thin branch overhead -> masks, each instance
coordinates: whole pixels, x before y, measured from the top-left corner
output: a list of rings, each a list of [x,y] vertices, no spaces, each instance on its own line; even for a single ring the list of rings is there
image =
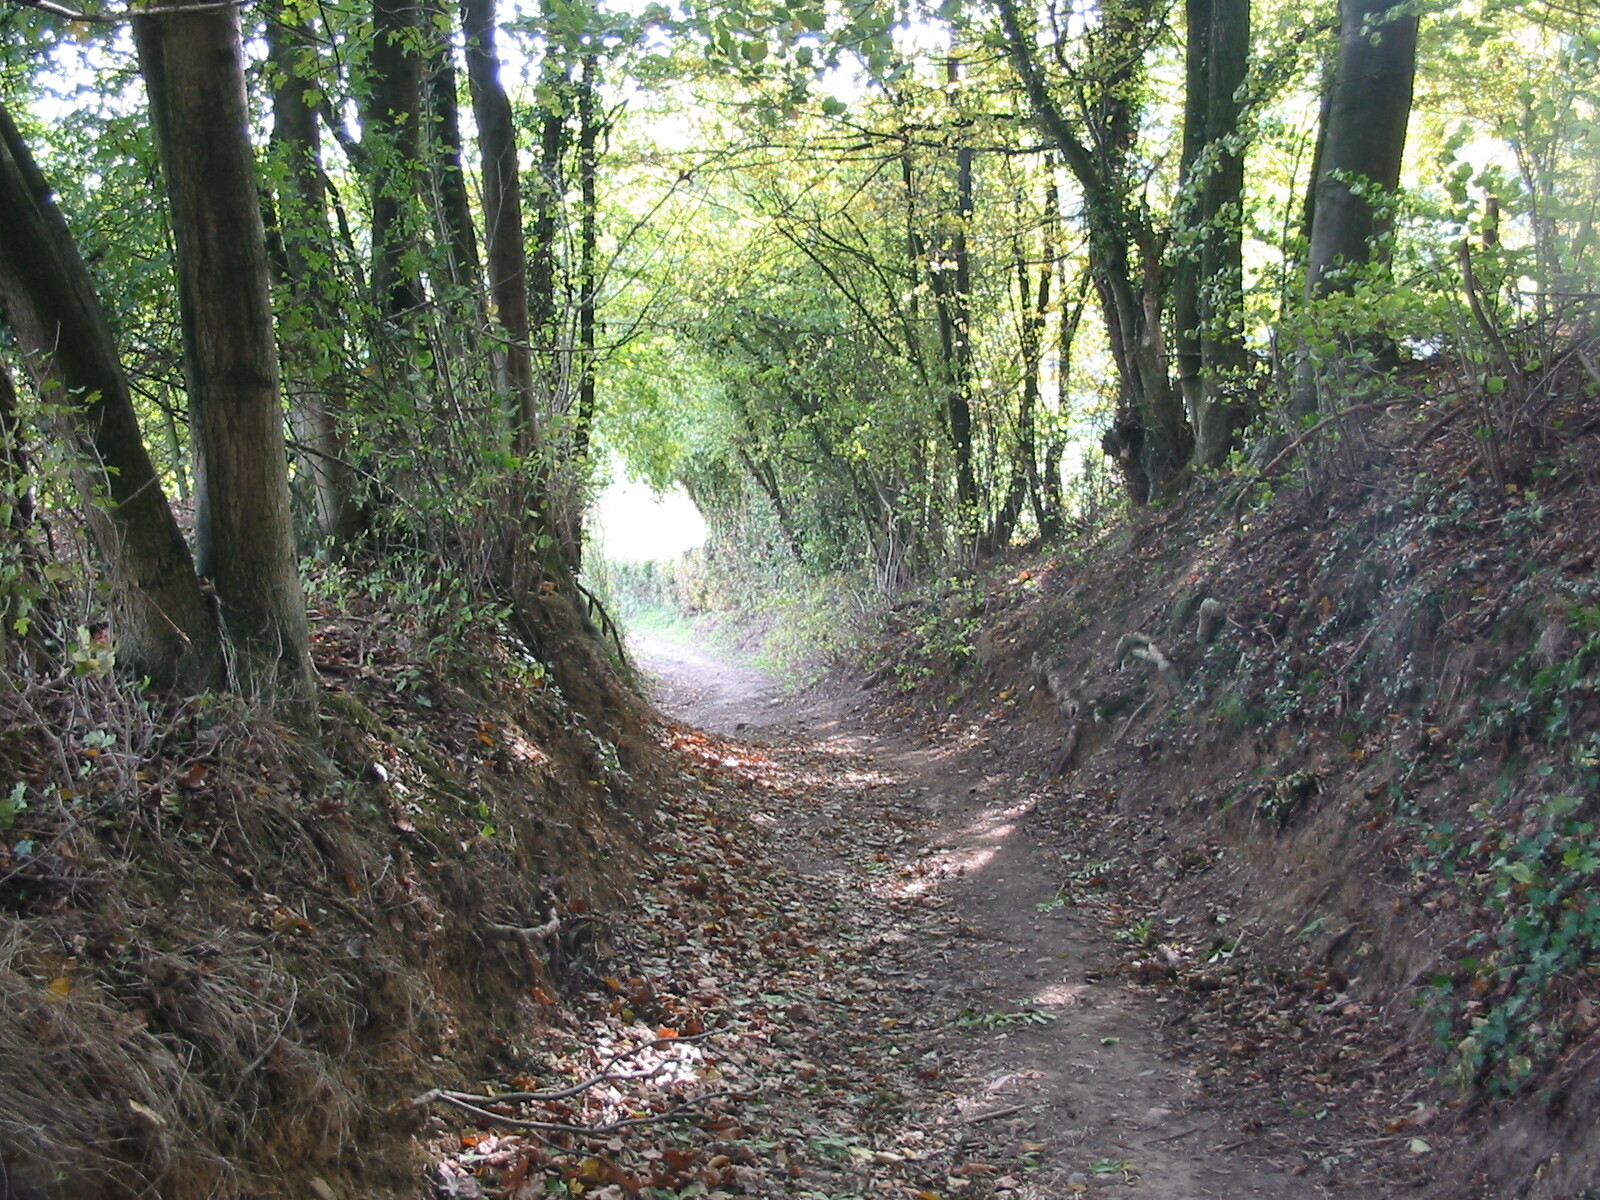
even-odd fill
[[[243,5],[244,0],[211,0],[190,4],[162,4],[139,8],[108,11],[84,11],[50,0],[12,0],[17,6],[33,8],[50,15],[76,22],[103,25],[118,25],[128,23],[136,17],[205,13]]]

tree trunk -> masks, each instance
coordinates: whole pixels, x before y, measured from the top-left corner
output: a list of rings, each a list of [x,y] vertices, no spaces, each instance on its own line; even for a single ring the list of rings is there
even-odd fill
[[[956,148],[954,227],[940,242],[937,259],[928,263],[931,288],[936,299],[946,390],[946,420],[955,463],[958,537],[964,544],[976,541],[979,500],[973,461],[971,395],[972,380],[971,313],[971,270],[968,231],[974,212],[974,151],[963,143]],[[959,62],[953,58],[946,65],[947,99],[952,108],[958,104]]]
[[[315,86],[301,60],[315,46],[309,27],[288,25],[281,17],[267,21],[269,57],[277,73],[273,102],[272,147],[285,176],[276,207],[284,280],[292,296],[292,309],[279,324],[290,403],[290,417],[302,449],[301,460],[313,483],[319,531],[336,550],[344,548],[359,534],[363,522],[343,431],[329,401],[337,361],[339,303],[332,286],[333,234],[328,220],[317,113],[308,96]]]
[[[1211,99],[1209,71],[1212,54],[1213,13],[1218,0],[1186,0],[1185,89],[1184,113],[1179,168],[1179,188],[1175,212],[1176,242],[1172,289],[1174,362],[1179,386],[1193,424],[1203,404],[1201,361],[1201,242],[1206,232],[1203,198],[1203,178],[1197,177],[1206,162],[1207,112]]]
[[[448,34],[436,25],[430,31],[432,49],[427,64],[427,94],[429,105],[430,163],[433,192],[432,203],[440,241],[447,250],[447,275],[456,294],[451,307],[463,317],[478,315],[480,298],[478,250],[464,167],[463,141],[459,115],[457,71]],[[445,22],[445,10],[429,8],[429,19]]]
[[[1247,361],[1243,330],[1243,225],[1244,157],[1240,124],[1250,42],[1250,0],[1211,0],[1206,89],[1210,98],[1204,112],[1205,173],[1199,181],[1202,240],[1199,262],[1199,311],[1200,393],[1190,419],[1195,443],[1191,463],[1200,468],[1220,467],[1235,447],[1246,418],[1242,384]]]
[[[1024,29],[1016,0],[997,0],[1008,53],[1023,83],[1033,115],[1079,185],[1088,233],[1088,256],[1121,386],[1116,420],[1101,442],[1106,453],[1118,462],[1130,500],[1137,505],[1170,494],[1180,485],[1192,445],[1180,394],[1172,383],[1161,320],[1165,299],[1162,277],[1162,239],[1138,210],[1126,161],[1137,126],[1138,75],[1143,57],[1129,52],[1145,35],[1148,13],[1137,3],[1106,11],[1103,20],[1115,22],[1104,42],[1112,51],[1106,78],[1096,80],[1097,123],[1086,141],[1049,88],[1033,37]]]
[[[1003,549],[1009,542],[1027,500],[1031,497],[1038,512],[1039,479],[1037,437],[1037,411],[1039,406],[1043,340],[1054,271],[1052,232],[1047,222],[1042,259],[1036,283],[1031,276],[1022,235],[1013,238],[1013,257],[1017,290],[1019,321],[1018,340],[1022,364],[1021,395],[1018,408],[1017,429],[1005,499],[991,524],[985,547],[990,553]],[[1015,200],[1018,212],[1024,211],[1024,197],[1019,193]]]
[[[174,519],[142,439],[127,383],[104,312],[66,225],[51,199],[52,195],[4,107],[0,105],[0,221],[7,232],[0,239],[0,308],[48,404],[59,406],[57,424],[75,442],[85,464],[77,473],[87,526],[109,573],[119,609],[118,652],[127,664],[159,685],[201,690],[221,683],[221,656],[214,618],[204,605],[191,554]]]
[[[237,650],[241,682],[249,688],[277,685],[296,699],[308,698],[312,682],[304,601],[294,550],[282,413],[265,244],[249,130],[238,11],[231,7],[169,16],[135,17],[134,31],[172,210],[187,384],[196,448],[198,571],[214,582],[225,632]]]
[[[363,146],[372,171],[372,283],[379,312],[390,321],[406,322],[426,301],[414,256],[421,228],[417,210],[420,176],[422,92],[425,61],[422,51],[421,7],[416,0],[373,0],[373,38],[370,53],[371,74]]]
[[[1341,0],[1340,50],[1319,149],[1305,295],[1308,302],[1353,286],[1346,269],[1379,263],[1387,252],[1389,217],[1383,203],[1398,187],[1413,91],[1419,17],[1382,0]],[[1317,369],[1306,354],[1297,376],[1291,411],[1302,418],[1318,407]]]
[[[564,186],[563,177],[565,153],[568,145],[567,108],[571,86],[564,67],[549,54],[542,70],[543,109],[538,118],[539,134],[538,158],[534,174],[533,216],[531,236],[532,250],[528,265],[527,288],[530,331],[533,347],[539,356],[543,398],[553,409],[564,399],[565,365],[561,354],[557,290],[557,237]]]
[[[513,420],[515,450],[520,455],[530,457],[536,443],[538,418],[531,351],[528,265],[522,231],[521,185],[512,109],[500,79],[494,0],[461,0],[468,75],[482,159],[482,190],[490,296],[504,339],[504,359]]]
[[[569,561],[575,572],[581,569],[583,547],[584,501],[590,473],[589,454],[596,409],[596,324],[598,279],[597,256],[598,215],[597,210],[598,139],[601,131],[598,108],[599,58],[595,52],[584,56],[578,94],[578,166],[580,190],[580,215],[577,314],[578,319],[577,372],[577,405],[572,440],[571,469],[580,490],[570,508]]]
[[[1060,536],[1065,530],[1065,504],[1063,495],[1061,470],[1066,444],[1065,429],[1070,418],[1072,369],[1075,340],[1086,304],[1090,282],[1089,272],[1085,271],[1078,279],[1076,297],[1070,309],[1063,306],[1058,333],[1058,352],[1056,428],[1046,446],[1040,471],[1041,486],[1036,513],[1042,536],[1046,539]],[[1063,277],[1061,290],[1064,297],[1068,289]]]

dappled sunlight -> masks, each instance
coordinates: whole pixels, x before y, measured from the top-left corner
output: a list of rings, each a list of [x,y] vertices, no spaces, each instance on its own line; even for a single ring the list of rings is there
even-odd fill
[[[1041,1008],[1068,1008],[1084,1003],[1091,989],[1087,983],[1057,983],[1045,987],[1037,991],[1031,998],[1032,1003]]]

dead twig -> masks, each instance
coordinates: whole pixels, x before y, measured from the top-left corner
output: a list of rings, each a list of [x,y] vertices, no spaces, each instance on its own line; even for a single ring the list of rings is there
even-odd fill
[[[602,1136],[627,1128],[671,1122],[698,1120],[712,1115],[698,1106],[714,1100],[729,1098],[745,1100],[755,1099],[759,1093],[726,1091],[707,1094],[670,1111],[641,1117],[631,1117],[593,1126],[584,1126],[514,1117],[493,1112],[456,1098],[440,1089],[435,1089],[413,1100],[410,1107],[421,1107],[434,1102],[446,1104],[483,1121],[511,1128],[570,1134],[585,1137]]]
[[[1214,1127],[1215,1126],[1196,1126],[1182,1131],[1149,1140],[1148,1144],[1157,1145],[1176,1141]]]
[[[972,1125],[1012,1115],[1023,1110],[1024,1105],[1017,1104],[987,1112],[969,1115],[960,1119],[957,1123],[961,1125]]]
[[[1238,1149],[1260,1139],[1259,1133],[1228,1143],[1210,1147],[1210,1153],[1224,1153]]]
[[[469,1103],[483,1104],[500,1103],[535,1103],[568,1099],[603,1083],[651,1078],[663,1070],[664,1064],[647,1071],[612,1074],[609,1069],[617,1063],[643,1050],[657,1046],[696,1042],[710,1037],[716,1030],[693,1035],[657,1038],[617,1052],[605,1061],[599,1073],[563,1088],[541,1091],[510,1092],[494,1094],[477,1094],[436,1087],[410,1103],[412,1107],[419,1107],[431,1097],[445,1097]]]
[[[631,1081],[653,1078],[664,1069],[664,1064],[646,1071],[597,1075],[568,1087],[546,1091],[529,1091],[492,1094],[476,1094],[443,1089],[434,1089],[442,1096],[455,1100],[479,1104],[502,1103],[532,1103],[556,1101],[573,1097],[602,1084],[610,1082]]]

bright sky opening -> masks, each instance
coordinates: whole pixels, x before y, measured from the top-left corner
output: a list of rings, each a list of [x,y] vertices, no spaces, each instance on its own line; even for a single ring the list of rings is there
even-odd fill
[[[707,530],[703,517],[680,485],[664,493],[656,493],[645,483],[628,480],[616,480],[602,493],[592,512],[592,540],[599,546],[602,556],[613,561],[639,562],[676,560],[689,550],[705,544]]]

